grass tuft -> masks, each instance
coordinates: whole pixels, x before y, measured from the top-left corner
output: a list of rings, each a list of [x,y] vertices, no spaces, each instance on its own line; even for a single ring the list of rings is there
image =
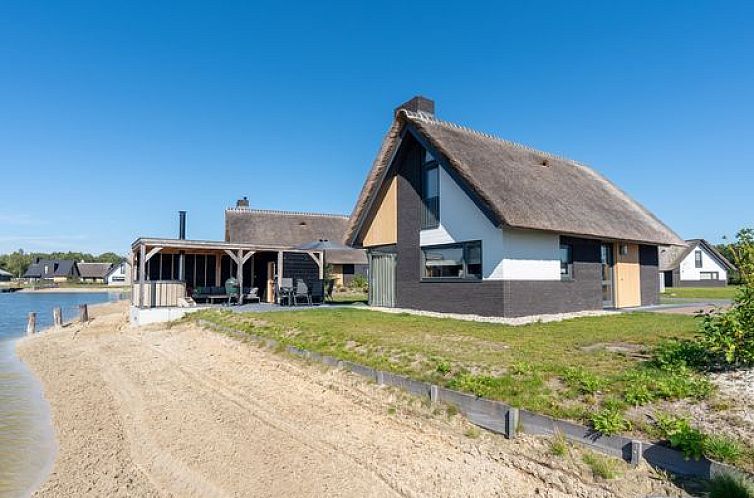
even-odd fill
[[[549,449],[551,454],[555,456],[561,457],[565,456],[568,452],[568,444],[566,439],[564,435],[560,431],[556,431],[551,440]]]
[[[618,465],[620,463],[615,459],[590,452],[583,455],[583,460],[590,468],[594,476],[608,480],[618,477],[620,473]]]
[[[721,474],[713,478],[708,485],[708,498],[754,498],[754,485],[748,480],[741,476],[729,474]]]

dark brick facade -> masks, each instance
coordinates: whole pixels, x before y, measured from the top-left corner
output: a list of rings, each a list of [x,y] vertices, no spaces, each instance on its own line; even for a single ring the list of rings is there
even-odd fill
[[[657,246],[639,245],[640,282],[641,302],[642,306],[659,304],[659,255]]]

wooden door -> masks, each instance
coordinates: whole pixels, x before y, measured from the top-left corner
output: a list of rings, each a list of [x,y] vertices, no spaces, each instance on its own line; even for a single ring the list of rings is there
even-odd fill
[[[270,303],[274,303],[275,299],[275,290],[276,268],[276,263],[272,261],[267,263],[267,268],[266,287],[265,298],[266,302]]]

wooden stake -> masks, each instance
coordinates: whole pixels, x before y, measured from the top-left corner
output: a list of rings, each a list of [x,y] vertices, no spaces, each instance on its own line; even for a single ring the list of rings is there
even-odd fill
[[[59,307],[55,307],[53,310],[53,325],[56,327],[62,327],[63,323],[62,314],[62,309]]]
[[[29,312],[28,314],[28,318],[26,331],[27,335],[31,335],[35,334],[36,320],[36,313],[34,312]]]
[[[80,321],[83,323],[87,323],[89,320],[88,309],[88,305],[86,304],[83,304],[79,305],[79,311]]]

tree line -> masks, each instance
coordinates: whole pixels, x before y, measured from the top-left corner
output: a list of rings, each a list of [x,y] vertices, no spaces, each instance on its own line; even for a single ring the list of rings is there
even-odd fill
[[[38,258],[45,259],[50,259],[73,260],[77,262],[89,262],[110,263],[115,264],[120,262],[125,258],[115,253],[111,252],[107,252],[97,255],[93,255],[89,253],[75,252],[54,252],[50,253],[34,252],[27,253],[22,248],[12,253],[6,254],[0,254],[0,268],[10,272],[15,277],[19,277],[23,275],[31,264]]]

